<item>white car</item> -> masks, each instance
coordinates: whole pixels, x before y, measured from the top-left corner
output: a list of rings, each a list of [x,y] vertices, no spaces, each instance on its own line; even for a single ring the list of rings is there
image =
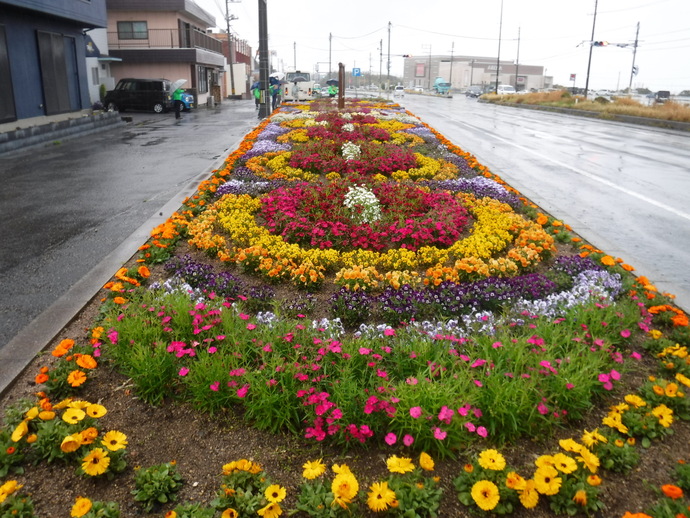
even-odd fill
[[[401,85],[397,85],[394,90],[393,95],[396,97],[400,96],[400,97],[404,96],[404,87]]]
[[[515,94],[516,92],[515,88],[511,85],[498,85],[496,93],[499,95],[510,94]]]

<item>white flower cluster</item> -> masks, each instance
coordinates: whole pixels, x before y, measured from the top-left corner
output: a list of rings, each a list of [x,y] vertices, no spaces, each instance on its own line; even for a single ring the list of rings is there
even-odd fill
[[[341,151],[342,149],[342,154],[345,160],[354,160],[359,158],[361,154],[361,150],[359,146],[351,142],[347,142],[342,145]]]
[[[275,115],[271,118],[271,122],[278,123],[300,119],[314,119],[318,114],[318,112],[304,111],[297,112],[285,113],[280,113]]]
[[[380,203],[375,194],[364,186],[349,187],[344,199],[344,206],[350,210],[352,220],[358,223],[370,223],[381,219],[381,210]]]
[[[356,129],[355,128],[354,124],[350,123],[349,123],[342,125],[342,129],[343,131],[352,132]]]

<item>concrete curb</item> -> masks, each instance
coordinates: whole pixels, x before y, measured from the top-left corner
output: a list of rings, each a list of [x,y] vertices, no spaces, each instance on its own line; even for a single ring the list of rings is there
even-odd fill
[[[125,124],[121,119],[118,112],[104,112],[85,116],[50,122],[24,128],[18,128],[14,130],[0,133],[0,153],[13,151],[48,142],[96,132]]]

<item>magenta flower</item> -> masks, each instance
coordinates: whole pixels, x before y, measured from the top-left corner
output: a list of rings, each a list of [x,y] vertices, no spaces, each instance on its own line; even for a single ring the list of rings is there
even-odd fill
[[[249,387],[248,383],[247,385],[246,383],[244,386],[237,390],[237,396],[240,398],[244,398],[247,394]]]
[[[626,329],[625,329],[621,331],[620,334],[623,338],[627,338],[631,336],[631,334],[630,330]]]
[[[447,437],[447,432],[444,431],[437,427],[435,427],[434,430],[434,438],[438,440],[443,440]]]
[[[422,411],[421,407],[418,406],[410,408],[410,416],[416,419],[418,418],[422,415]]]
[[[549,413],[549,409],[548,408],[544,403],[540,403],[537,407],[538,412],[542,415],[545,415]]]
[[[213,391],[217,392],[219,390],[220,382],[216,381],[212,383],[209,388]]]
[[[454,415],[454,410],[449,408],[448,407],[444,405],[441,409],[438,415],[438,419],[444,422],[449,425]]]
[[[255,324],[251,323],[249,324],[248,324],[246,328],[249,330],[252,330],[256,328],[257,326]]]
[[[477,434],[482,437],[485,438],[488,436],[488,432],[486,428],[483,426],[479,426],[476,431]]]
[[[393,433],[388,433],[385,437],[384,439],[386,443],[390,446],[391,446],[396,443],[397,439],[396,435]]]
[[[179,376],[183,376],[182,377],[187,375],[189,371],[189,369],[185,367],[182,367],[179,371]]]
[[[396,333],[394,329],[388,328],[384,331],[384,335],[387,336],[395,336]]]
[[[250,317],[250,316],[246,314],[240,313],[239,316],[240,319],[244,320],[248,320]]]
[[[414,443],[414,439],[411,435],[407,434],[403,437],[403,444],[408,447],[409,447]]]
[[[367,355],[371,353],[372,351],[371,349],[363,347],[360,347],[359,350],[359,354],[363,355]]]

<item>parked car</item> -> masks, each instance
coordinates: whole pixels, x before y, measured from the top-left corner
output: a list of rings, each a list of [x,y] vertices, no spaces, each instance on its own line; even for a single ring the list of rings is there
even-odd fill
[[[513,94],[517,93],[516,92],[515,88],[511,85],[498,85],[496,93],[499,95]]]
[[[166,79],[130,78],[124,78],[119,81],[113,90],[107,92],[104,98],[103,105],[110,111],[118,111],[122,112],[128,109],[134,110],[151,111],[162,113],[171,109],[172,103],[171,81]],[[193,104],[193,96],[186,94],[191,96]]]
[[[404,96],[404,89],[403,85],[397,85],[394,89],[393,96],[394,94],[394,97],[400,96],[400,97]]]
[[[417,87],[414,87],[414,92],[417,93],[423,93],[424,91],[423,87],[419,86],[415,86]]]
[[[477,85],[473,85],[469,87],[468,87],[466,91],[465,92],[466,97],[475,98],[476,98],[480,97],[483,93],[482,87]]]
[[[195,107],[194,97],[195,96],[185,91],[182,95],[183,111],[188,112],[193,108]]]

